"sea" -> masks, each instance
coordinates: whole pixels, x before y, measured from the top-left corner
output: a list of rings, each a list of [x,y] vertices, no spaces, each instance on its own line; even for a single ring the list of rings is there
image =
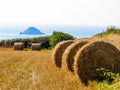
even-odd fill
[[[74,36],[76,38],[82,38],[91,37],[106,30],[106,27],[104,26],[39,26],[41,27],[36,27],[42,32],[46,34],[44,35],[30,35],[18,34],[21,32],[25,30],[25,28],[13,28],[15,27],[9,28],[10,27],[4,28],[0,28],[0,40],[14,39],[25,38],[30,38],[43,36],[47,36],[51,35],[53,31],[60,31],[66,33],[67,33]],[[28,28],[27,26],[26,28]]]

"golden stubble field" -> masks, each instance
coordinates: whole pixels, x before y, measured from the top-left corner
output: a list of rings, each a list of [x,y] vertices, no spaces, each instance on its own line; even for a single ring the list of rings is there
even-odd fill
[[[54,62],[51,58],[51,57],[53,50],[48,50],[34,51],[30,50],[26,51],[14,51],[13,48],[0,48],[0,90],[100,90],[100,88],[102,88],[101,90],[108,90],[109,87],[111,88],[109,90],[120,90],[120,82],[110,85],[107,85],[106,83],[102,85],[104,87],[101,87],[101,84],[98,83],[94,81],[95,82],[89,82],[89,86],[84,86],[79,79],[78,76],[70,72],[66,69],[64,68],[60,69],[55,66]],[[116,39],[114,35],[114,38],[109,39],[108,37],[100,38],[100,40],[106,39],[104,40],[110,42],[112,42],[119,50],[120,44],[119,46],[120,41],[116,35]],[[99,40],[95,38],[94,38],[93,40]]]
[[[51,59],[52,50],[33,51],[29,50],[30,51],[14,51],[13,48],[0,48],[0,86],[1,90],[38,90],[79,90],[83,88],[83,86],[80,82],[80,81],[76,76],[64,69],[63,70],[59,70],[59,69],[55,67],[54,63]]]

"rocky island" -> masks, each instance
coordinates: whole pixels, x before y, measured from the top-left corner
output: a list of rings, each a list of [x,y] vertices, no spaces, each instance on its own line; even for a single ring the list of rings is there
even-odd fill
[[[19,33],[21,34],[34,35],[42,35],[46,34],[40,31],[40,30],[36,28],[31,26],[31,27],[28,28],[24,31]]]

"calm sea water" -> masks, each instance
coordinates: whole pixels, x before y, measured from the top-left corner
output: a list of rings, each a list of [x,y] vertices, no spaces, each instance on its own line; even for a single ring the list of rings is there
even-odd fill
[[[5,33],[7,34],[3,33],[5,34],[1,33],[0,34],[0,40],[15,39],[24,38],[31,38],[35,37],[46,36],[44,35],[26,35],[14,34],[9,34]]]
[[[101,27],[99,26],[100,27],[96,26],[45,26],[41,27],[36,27],[47,35],[51,35],[53,31],[61,31],[72,35],[77,38],[81,38],[94,36],[95,34],[100,33],[104,31],[105,31],[106,27],[102,26]],[[1,30],[0,28],[0,40],[10,39],[23,38],[29,38],[41,36],[42,35],[20,35],[19,32],[24,31],[24,29],[10,28],[4,29],[6,28],[2,28]]]

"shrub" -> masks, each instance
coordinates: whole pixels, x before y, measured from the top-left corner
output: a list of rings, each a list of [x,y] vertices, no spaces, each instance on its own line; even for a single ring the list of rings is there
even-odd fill
[[[99,33],[94,36],[101,36],[102,38],[103,35],[114,34],[120,34],[120,28],[116,28],[115,26],[110,26],[112,27],[108,27],[105,32]]]
[[[113,26],[109,27],[108,27],[105,33],[108,34],[112,33],[116,34],[120,34],[120,29]]]
[[[73,36],[66,33],[54,31],[50,37],[50,43],[51,47],[53,47],[58,43],[65,40],[73,40],[75,38]]]

